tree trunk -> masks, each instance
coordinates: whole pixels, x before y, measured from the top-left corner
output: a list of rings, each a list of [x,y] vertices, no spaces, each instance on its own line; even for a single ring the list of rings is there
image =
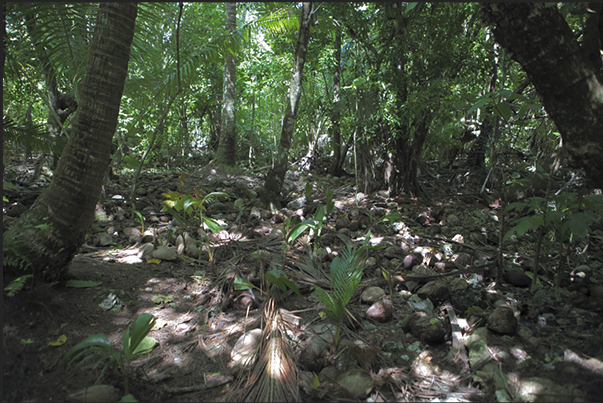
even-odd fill
[[[234,166],[236,162],[236,122],[235,117],[236,107],[235,103],[236,95],[235,89],[236,73],[235,55],[227,48],[223,85],[223,95],[222,124],[220,137],[216,159],[219,162],[230,166]],[[236,2],[225,2],[226,28],[232,35],[236,30]]]
[[[126,76],[137,11],[137,3],[100,3],[92,42],[90,48],[86,70],[81,85],[79,111],[73,124],[73,130],[63,152],[50,186],[4,236],[4,280],[10,280],[22,274],[34,274],[35,280],[50,281],[61,280],[66,272],[66,267],[80,247],[94,218],[94,209],[100,195],[103,178],[109,163],[113,135],[117,125],[120,102]]]
[[[497,41],[511,52],[527,73],[542,99],[544,108],[553,120],[562,136],[564,147],[575,163],[583,168],[595,186],[603,188],[603,139],[601,135],[603,126],[603,71],[601,67],[601,48],[600,31],[598,46],[593,46],[590,40],[579,44],[567,23],[554,4],[544,3],[485,3],[483,10],[487,22],[495,24],[494,35]],[[597,14],[589,18],[601,18]]]
[[[336,176],[340,176],[342,172],[341,141],[341,131],[340,127],[341,109],[340,81],[341,67],[341,45],[342,33],[340,28],[335,34],[335,58],[336,62],[333,81],[333,113],[332,117],[333,133],[333,149],[334,151],[332,163],[330,170],[331,175]]]
[[[288,155],[294,130],[295,124],[302,87],[302,77],[309,39],[311,20],[313,13],[313,2],[304,2],[302,6],[302,11],[300,19],[300,26],[298,34],[298,39],[294,56],[293,71],[290,85],[289,102],[287,102],[283,122],[280,141],[274,166],[268,174],[266,178],[264,192],[264,201],[275,201],[280,193],[288,166]]]

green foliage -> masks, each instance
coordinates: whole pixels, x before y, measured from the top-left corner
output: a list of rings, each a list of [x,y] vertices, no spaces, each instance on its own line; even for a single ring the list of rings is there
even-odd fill
[[[286,294],[289,289],[296,293],[297,295],[301,297],[298,287],[292,282],[282,270],[274,269],[266,272],[265,279],[268,282],[278,287],[282,292]],[[241,277],[235,277],[234,284],[235,290],[242,290],[255,289],[260,291],[266,296],[268,296],[268,293],[262,290],[247,280]]]
[[[289,231],[290,222],[286,222],[286,244],[292,244],[305,230],[312,229],[314,236],[314,246],[315,250],[318,249],[319,244],[322,234],[323,225],[326,220],[333,210],[334,206],[333,197],[333,191],[329,189],[326,195],[326,207],[321,205],[317,207],[314,217],[293,225]]]
[[[370,240],[370,230],[366,235],[364,243],[359,248],[355,245],[348,244],[331,263],[330,269],[331,293],[316,285],[313,286],[315,294],[320,302],[324,305],[324,309],[328,318],[336,324],[335,345],[339,342],[340,329],[344,316],[347,312],[346,306],[354,294],[360,282],[363,272],[364,262],[367,256],[368,244]]]
[[[517,202],[509,204],[506,209],[507,211],[528,209],[536,214],[519,218],[516,223],[505,235],[503,241],[515,233],[520,237],[531,231],[535,231],[542,227],[551,232],[552,238],[560,242],[571,241],[575,239],[584,240],[587,236],[593,224],[600,222],[603,215],[603,195],[592,195],[580,197],[576,192],[559,194],[549,199],[538,197],[529,198],[527,202]]]
[[[138,316],[133,325],[129,325],[123,337],[123,353],[119,352],[115,348],[104,334],[97,334],[90,336],[69,350],[65,356],[64,363],[66,365],[74,363],[87,366],[94,370],[100,369],[99,380],[109,368],[123,376],[126,394],[128,394],[129,370],[130,363],[138,358],[142,355],[151,351],[157,343],[157,340],[147,335],[155,324],[155,319],[152,315],[144,313]]]
[[[213,233],[221,230],[220,224],[210,218],[203,215],[203,213],[206,209],[204,204],[214,198],[219,196],[229,198],[227,194],[223,192],[212,192],[206,195],[202,198],[195,196],[203,192],[197,188],[187,194],[183,194],[176,191],[171,191],[162,195],[168,199],[163,201],[164,207],[163,211],[169,212],[174,216],[181,226],[185,227],[189,225],[198,225],[203,224],[207,226]],[[179,213],[184,212],[184,217]]]

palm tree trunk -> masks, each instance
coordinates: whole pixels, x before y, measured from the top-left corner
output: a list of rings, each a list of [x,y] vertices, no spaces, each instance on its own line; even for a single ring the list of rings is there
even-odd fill
[[[223,95],[222,126],[216,159],[219,162],[230,166],[234,166],[236,161],[236,121],[235,117],[236,109],[236,94],[235,90],[236,72],[235,55],[229,50],[227,50],[223,86]],[[226,26],[227,30],[232,34],[236,31],[236,2],[225,2]]]
[[[284,178],[288,167],[288,155],[295,126],[302,86],[303,71],[309,40],[311,20],[313,13],[313,2],[304,2],[300,19],[300,25],[294,59],[292,76],[290,85],[289,102],[287,102],[281,133],[280,141],[274,166],[268,174],[266,178],[263,197],[265,201],[270,202],[276,201],[284,182]]]
[[[66,272],[66,267],[80,247],[94,218],[94,209],[99,198],[104,175],[109,164],[112,140],[117,124],[120,103],[126,76],[137,11],[137,3],[100,3],[97,16],[97,21],[89,53],[86,70],[82,81],[77,115],[73,125],[73,130],[63,152],[50,186],[4,236],[4,281],[26,273],[33,273],[36,280],[47,281],[61,280]]]

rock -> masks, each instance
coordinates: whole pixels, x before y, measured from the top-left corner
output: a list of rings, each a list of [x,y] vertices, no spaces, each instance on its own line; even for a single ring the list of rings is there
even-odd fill
[[[138,236],[134,235],[130,235],[128,238],[128,242],[130,245],[134,245],[142,241],[142,238]]]
[[[488,319],[486,327],[491,330],[497,333],[504,334],[515,334],[517,327],[517,319],[515,318],[513,310],[511,308],[504,306],[498,306],[492,313]]]
[[[416,293],[419,297],[423,299],[430,299],[435,306],[445,301],[450,297],[450,293],[449,288],[447,284],[440,280],[435,280],[427,283],[419,289]]]
[[[250,217],[256,218],[258,219],[262,219],[262,216],[260,211],[259,208],[254,206],[254,208],[253,206],[250,213]]]
[[[360,297],[363,302],[372,303],[376,302],[377,301],[382,297],[385,295],[385,291],[381,288],[376,286],[370,286],[372,287],[367,287],[362,293]]]
[[[165,246],[159,246],[157,249],[152,252],[152,256],[157,259],[164,261],[174,261],[178,260],[178,256],[177,251],[173,249]]]
[[[133,235],[139,237],[141,237],[141,232],[138,228],[132,227],[127,227],[123,229],[123,233],[128,237]]]
[[[152,257],[152,253],[154,250],[154,245],[151,243],[145,243],[140,249],[138,255],[139,258],[147,260],[151,258]]]
[[[407,319],[404,327],[410,331],[414,336],[423,341],[430,343],[439,343],[443,341],[447,331],[444,321],[430,316],[423,312],[417,312]]]
[[[306,199],[305,196],[303,196],[291,201],[287,204],[287,209],[292,210],[296,210],[304,207],[306,203]]]
[[[98,236],[99,242],[99,246],[103,247],[108,246],[114,243],[113,241],[113,237],[110,234],[106,233],[100,233]]]
[[[348,227],[352,232],[358,231],[360,226],[359,221],[355,220],[353,220],[349,223]]]
[[[400,247],[396,246],[389,246],[384,250],[383,255],[384,256],[391,259],[397,257],[402,258],[405,254],[404,250]]]
[[[519,287],[529,287],[532,283],[532,279],[527,275],[521,271],[513,270],[503,274],[503,278],[506,283]]]
[[[231,366],[236,367],[249,367],[254,363],[257,357],[257,350],[261,343],[263,331],[258,328],[249,331],[241,336],[237,341],[231,352],[231,360],[232,358]]]
[[[185,250],[185,255],[196,259],[199,257],[199,248],[196,244],[192,243],[186,243]]]
[[[370,393],[374,386],[373,380],[369,373],[359,368],[353,368],[339,375],[337,379],[338,385],[347,392],[350,397],[354,399],[363,399]]]
[[[471,264],[471,260],[472,260],[470,255],[466,253],[459,253],[453,255],[451,260],[459,267],[465,267]]]
[[[453,279],[450,283],[450,292],[452,295],[463,292],[467,289],[469,285],[467,281],[462,278],[458,277]]]
[[[388,321],[392,319],[393,315],[393,304],[389,296],[384,296],[382,299],[374,303],[368,308],[366,312],[366,316],[379,322],[383,323]]]
[[[405,256],[403,262],[403,266],[404,270],[410,270],[422,262],[422,256],[417,256],[417,254],[412,253]]]
[[[342,229],[347,227],[348,224],[346,219],[344,218],[339,218],[338,220],[337,218],[335,225],[335,229],[338,231]]]
[[[446,222],[445,222],[447,226],[453,226],[451,227],[458,226],[460,222],[460,220],[456,215],[452,214],[451,214],[446,218]]]

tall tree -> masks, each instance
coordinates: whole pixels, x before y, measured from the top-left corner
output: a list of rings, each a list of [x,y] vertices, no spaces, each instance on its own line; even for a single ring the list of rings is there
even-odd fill
[[[582,42],[578,42],[573,32],[554,3],[486,3],[483,8],[485,18],[489,22],[495,24],[494,34],[497,41],[503,46],[512,52],[513,57],[519,62],[528,75],[542,99],[544,107],[555,123],[562,136],[564,147],[575,162],[584,168],[594,185],[603,188],[603,139],[602,135],[603,121],[603,74],[601,54],[602,43],[601,22],[601,4],[591,4],[591,9],[600,11],[590,14],[591,23],[587,24]]]
[[[268,174],[266,178],[264,190],[264,199],[267,201],[275,201],[279,194],[283,184],[288,165],[288,155],[295,126],[302,86],[302,80],[303,72],[309,40],[311,23],[314,15],[314,4],[311,2],[304,2],[302,6],[298,36],[294,57],[292,75],[290,84],[289,99],[287,103],[282,126],[281,135],[276,160],[273,167]]]
[[[343,159],[341,155],[341,129],[340,125],[341,113],[341,97],[340,90],[341,68],[341,53],[342,31],[340,27],[337,27],[335,33],[335,47],[334,51],[335,61],[333,83],[333,98],[334,108],[332,116],[333,144],[334,151],[332,164],[330,169],[330,173],[335,176],[340,176],[342,172],[342,165]]]
[[[221,129],[217,155],[217,161],[231,166],[235,165],[236,159],[236,121],[235,117],[236,109],[236,93],[235,89],[236,77],[236,65],[235,56],[231,46],[226,48],[226,56],[223,85],[223,96],[222,119]],[[236,2],[225,2],[226,26],[227,31],[232,34],[236,31]]]
[[[114,3],[100,3],[92,41],[90,47],[86,70],[80,88],[78,112],[73,124],[73,130],[63,152],[50,186],[4,236],[4,267],[3,272],[5,283],[25,273],[33,274],[35,279],[45,281],[55,281],[63,278],[68,265],[81,245],[94,218],[94,209],[100,195],[103,178],[109,164],[112,140],[117,124],[121,98],[128,69],[128,64],[138,7],[136,3],[118,2]]]

